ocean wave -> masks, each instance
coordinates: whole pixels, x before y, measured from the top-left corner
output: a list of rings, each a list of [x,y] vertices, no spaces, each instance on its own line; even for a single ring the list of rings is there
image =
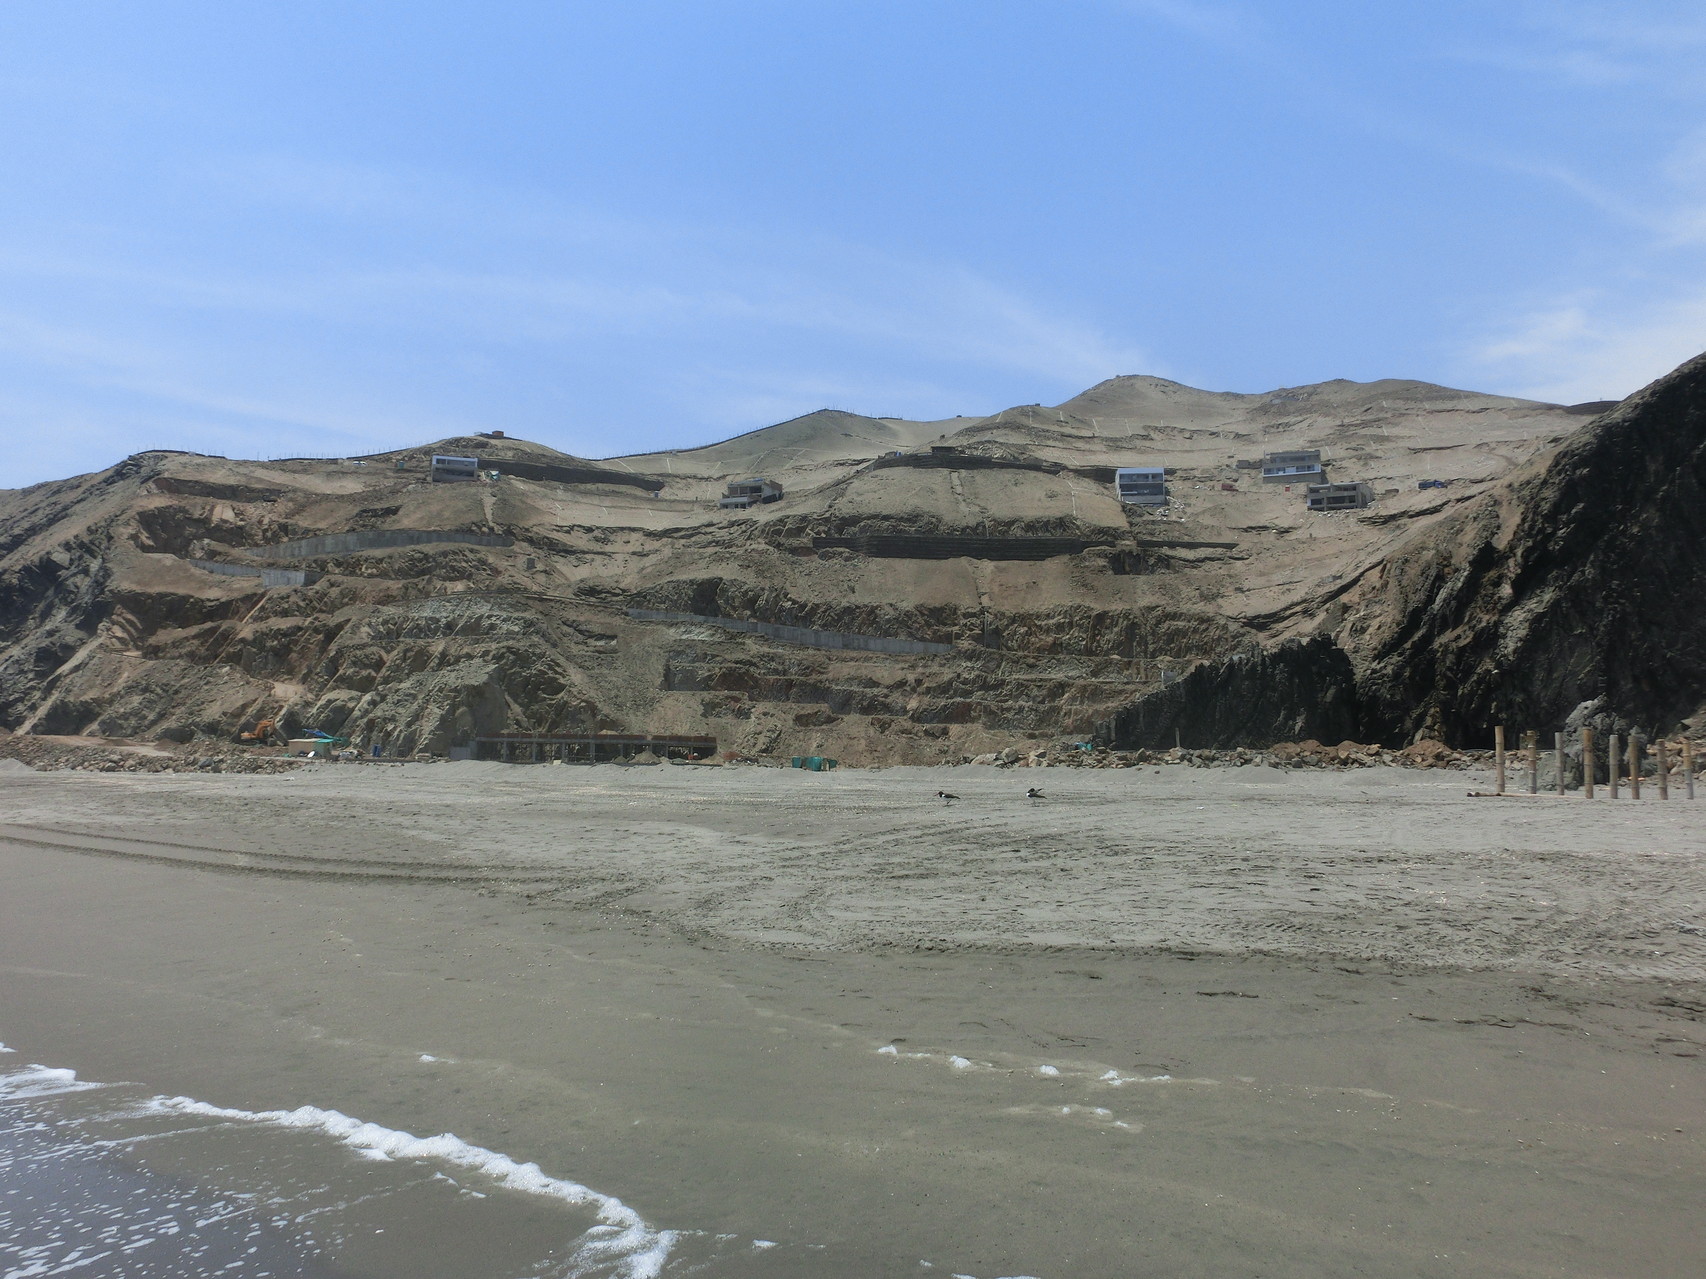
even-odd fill
[[[549,1176],[534,1162],[521,1163],[508,1155],[471,1144],[449,1132],[425,1138],[351,1117],[336,1111],[308,1105],[291,1110],[254,1111],[217,1106],[186,1097],[154,1097],[145,1104],[152,1110],[294,1129],[318,1131],[369,1157],[433,1161],[480,1173],[505,1188],[592,1209],[601,1224],[588,1230],[576,1246],[567,1275],[577,1279],[602,1272],[625,1279],[656,1279],[678,1239],[679,1232],[654,1228],[623,1201],[575,1182]]]
[[[592,1212],[598,1223],[573,1240],[560,1279],[658,1279],[683,1233],[656,1228],[620,1199],[567,1179],[550,1176],[536,1164],[472,1144],[450,1133],[423,1137],[316,1106],[260,1111],[219,1106],[187,1097],[151,1096],[123,1107],[131,1115],[183,1115],[234,1123],[316,1133],[332,1139],[369,1159],[423,1161],[473,1172],[510,1191],[549,1198]],[[29,1064],[0,1072],[0,1102],[30,1102],[114,1086],[80,1079],[73,1069]]]

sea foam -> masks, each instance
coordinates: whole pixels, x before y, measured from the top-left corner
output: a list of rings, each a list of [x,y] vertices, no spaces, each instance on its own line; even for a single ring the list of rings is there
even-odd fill
[[[619,1199],[571,1181],[549,1176],[535,1163],[518,1161],[506,1154],[479,1147],[447,1132],[426,1138],[354,1118],[333,1110],[308,1105],[291,1110],[256,1111],[218,1106],[186,1097],[155,1096],[139,1102],[139,1112],[190,1115],[227,1121],[317,1132],[331,1137],[366,1158],[378,1160],[411,1159],[434,1161],[479,1173],[508,1190],[551,1198],[592,1211],[600,1223],[583,1233],[573,1248],[568,1277],[608,1275],[629,1279],[657,1279],[679,1237],[679,1232],[657,1229]],[[109,1086],[79,1079],[72,1069],[31,1064],[0,1072],[0,1102],[55,1097]]]
[[[74,1070],[46,1067],[34,1064],[0,1074],[0,1100],[16,1100],[54,1096],[100,1088],[103,1084],[78,1080]]]
[[[544,1173],[536,1162],[522,1163],[505,1154],[480,1147],[448,1133],[425,1137],[359,1120],[336,1111],[308,1105],[291,1110],[255,1111],[217,1106],[185,1097],[155,1097],[144,1104],[153,1110],[321,1132],[370,1158],[431,1160],[477,1172],[506,1188],[592,1209],[601,1224],[587,1231],[574,1250],[572,1275],[590,1274],[598,1267],[628,1279],[656,1279],[678,1238],[678,1232],[654,1228],[620,1199]]]

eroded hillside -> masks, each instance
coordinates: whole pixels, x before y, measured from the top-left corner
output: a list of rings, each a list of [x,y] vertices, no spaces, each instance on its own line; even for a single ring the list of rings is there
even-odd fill
[[[715,735],[725,750],[834,755],[850,762],[930,762],[1005,747],[1020,739],[1086,735],[1144,693],[1184,672],[1325,630],[1369,669],[1400,658],[1381,584],[1413,578],[1432,547],[1473,543],[1465,521],[1520,520],[1529,482],[1591,420],[1589,412],[1405,382],[1331,383],[1254,395],[1211,394],[1150,377],[1112,379],[1057,407],[1019,406],[990,417],[912,423],[825,411],[702,449],[587,462],[523,441],[471,437],[359,460],[258,462],[157,452],[140,454],[102,473],[0,494],[0,725],[25,732],[154,738],[227,737],[264,715],[406,750],[441,751],[501,731],[621,730]],[[1298,447],[1320,449],[1332,479],[1367,481],[1377,498],[1365,511],[1309,514],[1300,487],[1266,484],[1242,462]],[[1120,504],[1113,490],[1113,467],[1166,466],[1172,501],[1158,512]],[[431,452],[474,454],[502,477],[475,483],[430,483]],[[757,474],[781,483],[783,500],[747,510],[717,509],[725,484]],[[812,642],[729,629],[720,619],[831,633]],[[876,642],[899,639],[931,651],[887,652]],[[1427,583],[1386,592],[1408,602]]]

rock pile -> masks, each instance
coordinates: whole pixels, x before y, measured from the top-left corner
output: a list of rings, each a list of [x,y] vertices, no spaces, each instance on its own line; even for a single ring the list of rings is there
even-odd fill
[[[1046,747],[1027,750],[1014,748],[961,759],[961,763],[1002,767],[1062,767],[1123,768],[1159,764],[1182,764],[1195,767],[1355,768],[1379,765],[1431,769],[1463,769],[1489,763],[1489,752],[1454,750],[1436,741],[1424,740],[1399,750],[1347,741],[1331,747],[1313,740],[1279,743],[1266,750],[1246,748],[1216,749],[1185,749],[1117,751],[1102,747],[1088,748],[1075,743],[1053,743]]]
[[[65,743],[26,734],[0,734],[0,758],[16,760],[38,771],[62,771],[67,770],[142,773],[183,772],[277,773],[292,771],[308,762],[301,759],[250,754],[204,743],[193,744],[182,752],[157,752],[120,747]]]
[[[1278,766],[1301,767],[1353,768],[1379,765],[1431,769],[1461,769],[1483,764],[1491,758],[1487,751],[1455,751],[1438,741],[1425,739],[1398,750],[1387,749],[1378,745],[1343,741],[1336,746],[1327,746],[1313,740],[1275,745],[1268,753]]]

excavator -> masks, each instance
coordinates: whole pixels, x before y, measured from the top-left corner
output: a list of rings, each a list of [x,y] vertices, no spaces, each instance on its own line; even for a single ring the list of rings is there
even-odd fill
[[[241,743],[255,745],[286,745],[288,739],[278,725],[277,718],[260,719],[252,730],[240,732],[238,739]]]
[[[259,720],[252,729],[240,732],[237,739],[243,744],[258,746],[278,745],[289,746],[293,740],[280,725],[277,717]],[[303,729],[296,739],[299,744],[308,743],[310,752],[326,757],[350,746],[348,738],[327,733],[317,729]]]

